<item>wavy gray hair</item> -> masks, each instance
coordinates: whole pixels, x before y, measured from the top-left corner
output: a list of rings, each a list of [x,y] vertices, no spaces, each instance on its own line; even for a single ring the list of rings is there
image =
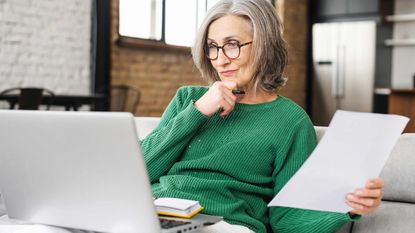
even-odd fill
[[[252,50],[256,52],[251,53],[254,71],[253,83],[252,83],[254,90],[262,90],[268,92],[277,92],[281,86],[285,85],[286,79],[282,75],[285,68],[288,62],[288,55],[285,41],[282,36],[282,25],[274,7],[271,3],[266,0],[222,0],[213,6],[208,12],[197,33],[195,43],[192,49],[192,54],[194,63],[201,73],[203,78],[210,83],[220,80],[219,75],[213,67],[210,60],[207,58],[205,50],[207,45],[207,33],[212,22],[226,15],[231,14],[245,18],[252,25],[253,41]]]

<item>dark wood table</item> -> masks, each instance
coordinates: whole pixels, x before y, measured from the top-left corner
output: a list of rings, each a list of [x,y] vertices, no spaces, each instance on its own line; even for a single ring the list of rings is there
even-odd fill
[[[76,111],[83,105],[87,105],[91,106],[91,110],[104,110],[102,109],[97,109],[95,105],[106,102],[106,96],[102,94],[93,94],[91,95],[56,95],[52,97],[47,95],[43,96],[42,100],[42,104],[53,106],[64,106],[66,111],[72,110]],[[0,97],[0,101],[5,101],[9,102],[10,109],[14,109],[15,105],[18,103],[19,95],[5,95]]]
[[[410,120],[404,131],[406,133],[415,133],[415,89],[391,89],[391,93],[389,96],[389,108],[388,113],[392,114],[396,114],[406,116],[410,118]]]

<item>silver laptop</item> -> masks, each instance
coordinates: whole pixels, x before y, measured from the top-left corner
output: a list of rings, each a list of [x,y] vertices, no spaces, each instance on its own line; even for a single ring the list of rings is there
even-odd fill
[[[140,232],[152,233],[169,232],[188,232],[221,221],[220,217],[199,215],[185,222],[161,223],[156,213],[145,164],[137,138],[133,115],[129,113],[28,111],[16,110],[0,110],[0,189],[9,218],[30,222],[92,231],[121,233]],[[168,225],[169,229],[162,229],[162,225]]]

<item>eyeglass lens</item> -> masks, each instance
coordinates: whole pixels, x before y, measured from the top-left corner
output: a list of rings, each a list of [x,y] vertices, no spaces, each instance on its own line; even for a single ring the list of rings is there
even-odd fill
[[[235,58],[239,57],[240,51],[240,45],[237,43],[231,42],[233,43],[227,43],[222,46],[222,47],[214,45],[208,45],[208,49],[207,54],[208,58],[213,60],[216,59],[217,59],[219,51],[221,48],[225,56],[231,59],[235,59]]]

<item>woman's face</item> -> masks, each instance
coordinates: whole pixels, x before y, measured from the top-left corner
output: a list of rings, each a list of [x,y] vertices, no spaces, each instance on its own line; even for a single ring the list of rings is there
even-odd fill
[[[212,51],[216,50],[214,46],[221,47],[228,43],[226,51],[228,56],[225,55],[222,49],[219,49],[217,59],[211,60],[211,64],[217,71],[219,76],[222,81],[236,81],[238,88],[245,89],[250,83],[253,77],[253,73],[251,57],[251,52],[252,44],[248,44],[240,47],[240,52],[237,58],[231,59],[238,53],[234,53],[238,46],[253,41],[252,27],[248,21],[240,16],[230,15],[226,15],[212,22],[208,30],[208,37],[207,39],[208,47]]]

